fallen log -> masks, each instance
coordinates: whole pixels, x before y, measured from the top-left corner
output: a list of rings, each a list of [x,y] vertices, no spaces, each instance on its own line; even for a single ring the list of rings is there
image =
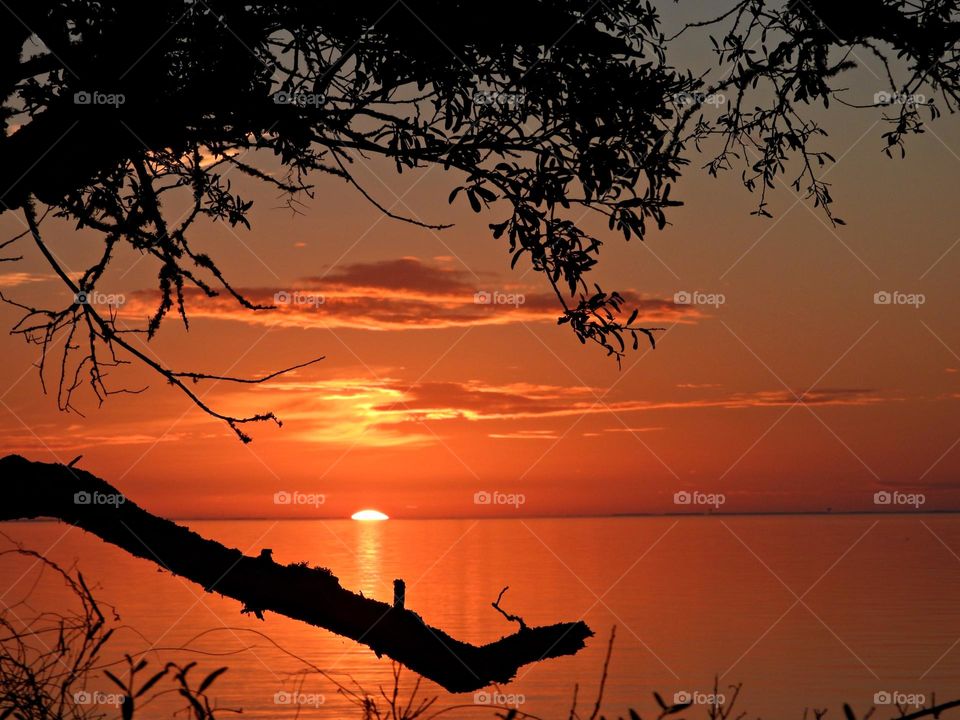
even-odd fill
[[[493,683],[508,683],[522,665],[578,652],[593,633],[583,621],[526,628],[483,646],[458,641],[439,629],[431,627],[401,603],[395,606],[344,589],[337,578],[326,568],[312,568],[304,564],[278,565],[267,555],[251,557],[142,509],[105,481],[75,467],[29,461],[13,454],[0,459],[0,520],[52,517],[80,528],[140,558],[146,559],[205,588],[243,603],[242,612],[254,612],[259,618],[267,610],[325,629],[367,645],[379,655],[386,655],[451,692],[470,692]]]

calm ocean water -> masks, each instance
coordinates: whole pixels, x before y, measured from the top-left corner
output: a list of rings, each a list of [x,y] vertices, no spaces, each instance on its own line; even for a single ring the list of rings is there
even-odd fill
[[[523,667],[516,682],[498,689],[507,701],[523,701],[520,710],[545,718],[567,717],[575,683],[580,685],[580,711],[592,709],[610,628],[618,627],[603,710],[610,716],[634,707],[644,716],[654,713],[653,689],[670,700],[680,691],[704,701],[716,675],[728,703],[731,684],[744,683],[737,706],[751,717],[799,717],[805,707],[830,707],[834,717],[847,701],[861,714],[882,693],[935,694],[939,700],[960,698],[960,517],[948,515],[818,516],[389,521],[380,524],[345,521],[188,521],[193,530],[254,555],[269,546],[278,562],[305,561],[330,568],[346,587],[389,601],[394,577],[407,581],[407,606],[455,637],[480,644],[515,630],[489,605],[508,584],[503,606],[533,625],[584,618],[598,634],[579,655]],[[243,708],[246,718],[294,717],[289,692],[301,692],[300,717],[357,717],[361,715],[327,678],[297,675],[304,665],[272,644],[369,691],[392,687],[391,663],[354,643],[269,613],[264,622],[239,614],[238,603],[212,595],[75,529],[52,523],[15,523],[1,529],[12,538],[63,563],[76,563],[102,600],[115,606],[123,626],[103,655],[106,660],[149,649],[154,660],[197,660],[202,672],[225,664],[231,668],[213,687],[220,707]],[[0,594],[7,605],[27,594],[38,575],[22,557],[0,560]],[[33,589],[32,607],[54,610],[66,596],[59,583],[42,581]],[[425,696],[440,695],[439,705],[475,702],[474,695],[450,696],[427,682],[420,689]],[[493,717],[493,710],[481,706],[446,716]],[[111,693],[107,679],[94,679],[87,689]],[[412,688],[411,674],[401,676],[401,693]],[[161,703],[148,716],[169,716]],[[880,717],[898,715],[891,706]],[[706,717],[706,709],[686,715]]]

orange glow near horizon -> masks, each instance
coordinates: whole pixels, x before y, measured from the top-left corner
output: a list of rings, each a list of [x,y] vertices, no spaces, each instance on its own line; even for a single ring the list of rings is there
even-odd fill
[[[832,229],[788,192],[776,193],[773,222],[749,216],[753,200],[734,179],[708,179],[691,167],[675,192],[687,205],[672,209],[664,231],[651,230],[643,244],[623,242],[587,216],[584,226],[605,241],[594,278],[607,290],[619,290],[647,325],[663,327],[655,351],[643,345],[618,365],[556,324],[558,309],[543,278],[521,266],[511,271],[506,246],[491,237],[488,222],[501,219],[499,207],[478,215],[445,201],[455,178],[441,173],[397,175],[388,162],[358,169],[368,187],[386,183],[419,218],[455,226],[439,233],[384,219],[347,185],[316,179],[322,190],[300,215],[286,215],[257,183],[237,177],[238,192],[257,201],[242,242],[221,223],[197,226],[195,241],[254,303],[277,303],[276,311],[252,312],[237,306],[225,294],[208,299],[186,292],[189,333],[171,315],[144,351],[179,369],[252,378],[323,355],[324,361],[255,386],[203,381],[194,387],[209,406],[236,415],[274,411],[284,426],[244,425],[255,442],[242,446],[229,430],[137,364],[111,369],[111,388],[149,388],[142,394],[114,394],[102,405],[81,390],[73,402],[84,415],[59,412],[36,378],[37,348],[8,337],[0,396],[0,452],[65,463],[82,454],[79,466],[113,483],[133,501],[165,517],[347,517],[372,503],[389,517],[502,517],[692,512],[706,509],[674,499],[724,496],[719,512],[764,512],[874,510],[877,492],[923,493],[927,509],[960,508],[960,326],[952,319],[960,302],[960,245],[955,245],[960,209],[939,188],[954,186],[959,162],[930,135],[917,136],[903,162],[878,157],[868,118],[852,114],[849,124],[836,119],[829,140],[838,151],[851,148],[829,179],[845,226]],[[120,249],[101,290],[125,295],[119,318],[131,327],[153,312],[157,269],[134,252]],[[18,301],[41,307],[67,292],[38,255],[27,251],[16,267],[0,268],[0,289]],[[54,252],[73,273],[100,259],[85,233],[51,219],[45,225]],[[325,497],[320,507],[274,504],[280,490]],[[935,127],[943,143],[960,148],[960,123],[947,121]],[[920,306],[875,301],[881,293],[923,293]],[[10,328],[21,318],[19,309],[0,303],[0,323]],[[12,212],[0,216],[3,237],[23,232]]]

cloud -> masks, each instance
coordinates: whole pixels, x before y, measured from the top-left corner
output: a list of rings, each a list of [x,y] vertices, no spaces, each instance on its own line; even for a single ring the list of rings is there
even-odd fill
[[[450,294],[472,296],[481,284],[489,285],[492,278],[488,272],[478,276],[465,270],[424,263],[415,257],[404,257],[398,259],[346,265],[323,276],[306,278],[305,282],[318,287],[328,284],[335,287],[347,287],[356,289],[389,290],[399,293],[424,296]]]
[[[735,409],[797,405],[865,405],[884,401],[875,390],[854,388],[824,389],[798,394],[799,398],[789,391],[764,391],[735,394],[720,398],[665,401],[637,400],[605,400],[600,388],[518,384],[492,386],[479,383],[427,382],[408,388],[396,401],[371,408],[385,417],[398,416],[408,420],[431,420],[461,418],[472,420],[495,420],[574,416],[586,414],[623,413],[668,409],[711,408]]]
[[[665,429],[662,427],[611,427],[603,430],[603,432],[610,433],[628,433],[632,434],[657,431]]]
[[[796,404],[811,405],[866,405],[886,401],[875,390],[860,388],[830,388],[804,392],[798,391],[764,391],[760,392],[735,394],[731,399],[734,403],[731,407],[787,406]]]
[[[875,390],[863,388],[839,388],[815,390],[801,395],[799,401],[789,391],[763,391],[679,400],[604,400],[602,388],[525,383],[494,384],[477,381],[434,381],[412,384],[393,378],[372,379],[354,378],[315,380],[290,378],[259,390],[272,396],[267,402],[283,418],[292,439],[377,446],[432,444],[456,426],[475,423],[495,423],[486,434],[493,439],[528,440],[556,439],[555,430],[543,427],[543,422],[566,417],[617,415],[665,410],[692,410],[710,408],[739,410],[791,406],[798,403],[814,406],[865,406],[890,400]],[[637,433],[661,430],[661,426],[624,425],[611,418],[610,427],[597,430],[606,433]]]
[[[496,433],[489,433],[488,437],[496,439],[542,440],[555,440],[560,437],[554,432],[549,430],[519,430],[514,432]]]
[[[0,287],[15,287],[32,283],[51,280],[55,276],[48,274],[39,274],[27,272],[9,272],[5,273],[0,273]]]
[[[431,264],[416,258],[406,257],[387,261],[344,265],[320,276],[306,277],[288,287],[257,287],[241,289],[243,295],[256,304],[278,306],[270,311],[250,311],[241,307],[227,294],[208,299],[195,289],[186,292],[188,315],[193,318],[210,318],[274,327],[337,329],[343,328],[382,331],[453,328],[458,327],[556,321],[560,314],[558,302],[552,293],[530,291],[524,286],[502,282],[490,273],[477,274],[454,267],[443,259]],[[703,314],[695,306],[675,304],[671,299],[644,296],[635,292],[622,292],[627,313],[636,308],[640,311],[638,323],[657,325],[697,321]],[[125,318],[149,316],[155,311],[159,299],[155,290],[131,293],[121,311]]]
[[[155,434],[143,433],[125,433],[119,427],[115,433],[88,434],[74,431],[62,432],[48,432],[39,428],[34,428],[36,434],[6,429],[1,445],[4,453],[41,453],[45,451],[56,452],[80,452],[87,449],[108,446],[153,445],[160,443],[181,442],[189,437],[184,433],[164,432],[159,431]]]

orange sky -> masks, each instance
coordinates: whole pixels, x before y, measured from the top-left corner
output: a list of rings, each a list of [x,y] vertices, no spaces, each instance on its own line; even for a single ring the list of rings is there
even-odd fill
[[[674,511],[679,490],[724,494],[723,511],[875,509],[875,491],[923,492],[926,509],[960,508],[960,321],[960,245],[956,183],[960,167],[960,123],[947,115],[910,143],[906,160],[886,159],[878,113],[837,109],[827,116],[828,147],[839,162],[827,174],[845,227],[834,228],[784,186],[773,195],[773,221],[749,216],[753,201],[735,176],[707,179],[695,159],[675,194],[688,204],[669,215],[674,225],[631,244],[606,232],[597,279],[641,308],[641,318],[668,328],[655,351],[640,347],[620,368],[555,324],[556,310],[541,279],[521,266],[511,272],[506,244],[491,238],[486,223],[501,219],[502,207],[477,216],[445,199],[458,178],[438,170],[394,176],[390,164],[360,163],[358,179],[389,208],[432,222],[455,222],[455,228],[437,232],[390,221],[341,182],[318,177],[317,196],[295,217],[265,190],[235,177],[237,191],[255,200],[251,232],[219,225],[197,226],[194,242],[215,257],[233,284],[268,302],[280,291],[293,301],[271,314],[250,314],[225,301],[191,297],[189,334],[171,316],[149,350],[177,368],[258,375],[323,354],[323,362],[253,389],[209,383],[197,386],[216,407],[242,413],[272,409],[284,420],[284,427],[253,426],[248,446],[143,369],[117,370],[116,387],[150,385],[146,394],[112,397],[101,409],[88,394],[78,404],[86,416],[58,413],[54,397],[41,397],[34,348],[8,337],[0,393],[0,449],[38,459],[67,461],[83,453],[81,466],[115,483],[133,499],[160,514],[182,516],[344,516],[369,505],[395,516],[574,514]],[[152,309],[155,268],[130,251],[119,256],[102,290],[124,294],[123,318],[143,319]],[[24,261],[0,265],[0,287],[15,298],[68,297],[31,246],[21,245]],[[76,272],[98,253],[99,238],[50,221],[44,230],[58,257]],[[923,293],[922,306],[874,304],[875,292]],[[323,494],[323,505],[276,505],[276,491]],[[523,504],[476,504],[476,492],[523,495]],[[523,296],[522,304],[476,304],[477,291]],[[723,304],[677,305],[677,292],[723,297]],[[7,212],[0,220],[5,237],[23,229]],[[857,88],[869,95],[875,81],[860,73]],[[19,315],[3,306],[0,321],[11,327]]]

